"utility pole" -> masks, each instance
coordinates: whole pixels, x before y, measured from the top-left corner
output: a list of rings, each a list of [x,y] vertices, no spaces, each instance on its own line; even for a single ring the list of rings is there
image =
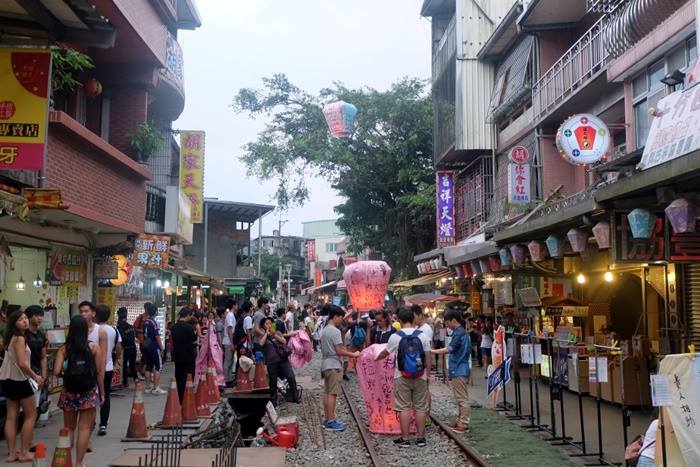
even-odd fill
[[[277,293],[278,305],[284,300],[284,295],[282,287],[283,280],[282,263],[283,251],[281,229],[283,224],[287,222],[282,220],[281,215],[278,222],[277,241],[278,265],[278,282]]]

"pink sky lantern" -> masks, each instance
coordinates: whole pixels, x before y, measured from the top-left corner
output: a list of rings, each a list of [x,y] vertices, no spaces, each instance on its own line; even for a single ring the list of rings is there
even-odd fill
[[[567,237],[572,248],[573,252],[580,253],[585,251],[587,244],[588,238],[588,234],[579,229],[571,228],[567,233]]]
[[[352,132],[355,119],[357,112],[357,108],[353,105],[343,101],[337,101],[326,105],[323,109],[323,113],[332,136],[336,138],[349,138]]]
[[[541,262],[545,260],[547,255],[547,247],[543,242],[534,240],[528,243],[528,249],[530,253],[531,257],[534,262]]]
[[[399,414],[393,410],[393,390],[395,366],[395,354],[390,354],[385,360],[375,361],[377,355],[386,348],[386,344],[374,344],[364,349],[357,361],[356,367],[358,381],[365,403],[370,432],[377,434],[383,434],[396,435],[400,434]],[[411,424],[410,431],[415,433],[416,428],[414,419]]]
[[[593,234],[599,249],[609,249],[611,246],[610,223],[606,221],[599,221],[592,229]]]
[[[698,213],[697,207],[684,198],[680,198],[673,201],[669,206],[665,208],[665,212],[673,229],[673,232],[677,234],[682,233],[695,232]]]
[[[372,309],[380,309],[383,307],[386,293],[391,274],[391,268],[383,261],[359,261],[346,267],[343,274],[343,278],[347,285],[350,302],[357,311],[368,311]]]
[[[514,265],[520,265],[524,264],[525,260],[525,249],[522,245],[518,244],[514,244],[514,245],[509,246]]]
[[[486,273],[491,272],[490,264],[488,258],[480,258],[479,261],[479,265],[482,272],[482,273]]]
[[[491,271],[496,272],[500,272],[502,268],[501,261],[499,256],[490,256],[488,259]]]

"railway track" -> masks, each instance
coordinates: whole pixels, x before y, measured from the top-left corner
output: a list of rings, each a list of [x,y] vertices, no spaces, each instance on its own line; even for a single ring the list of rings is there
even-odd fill
[[[358,427],[363,442],[368,452],[371,463],[375,467],[387,467],[396,464],[393,462],[385,462],[382,456],[376,448],[377,442],[377,436],[370,433],[354,398],[349,395],[344,383],[342,389],[350,411]],[[490,464],[473,448],[467,444],[464,438],[452,431],[443,421],[432,415],[429,415],[435,426],[440,429],[443,434],[449,438],[460,451],[468,463],[467,465],[477,467],[488,467]]]

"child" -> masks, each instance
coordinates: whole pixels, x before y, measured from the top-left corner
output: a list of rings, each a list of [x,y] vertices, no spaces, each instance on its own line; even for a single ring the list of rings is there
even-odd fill
[[[470,372],[471,344],[470,337],[466,332],[461,314],[456,310],[447,310],[444,316],[444,322],[452,331],[452,338],[448,347],[431,351],[436,354],[442,354],[449,353],[449,376],[453,394],[459,409],[459,415],[456,423],[449,425],[453,431],[461,433],[469,431],[470,415],[468,388]]]

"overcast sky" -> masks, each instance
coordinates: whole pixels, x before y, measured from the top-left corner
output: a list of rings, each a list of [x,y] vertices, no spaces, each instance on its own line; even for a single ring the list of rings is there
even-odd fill
[[[288,75],[293,84],[314,93],[338,80],[351,87],[368,86],[383,90],[403,76],[426,78],[430,77],[430,22],[418,14],[423,0],[196,0],[204,25],[195,31],[180,31],[179,41],[183,49],[185,68],[186,107],[174,128],[206,131],[205,196],[235,201],[271,204],[276,185],[273,181],[261,183],[256,179],[246,177],[245,169],[239,159],[244,144],[254,140],[263,123],[235,113],[229,106],[240,87],[260,87],[261,78],[280,72]],[[312,181],[311,199],[304,207],[293,209],[281,215],[289,221],[283,226],[283,235],[301,235],[301,221],[336,218],[333,207],[341,201],[328,186],[324,179]],[[279,213],[266,215],[263,221],[263,233],[268,234],[276,227]],[[252,236],[257,237],[256,226]]]

